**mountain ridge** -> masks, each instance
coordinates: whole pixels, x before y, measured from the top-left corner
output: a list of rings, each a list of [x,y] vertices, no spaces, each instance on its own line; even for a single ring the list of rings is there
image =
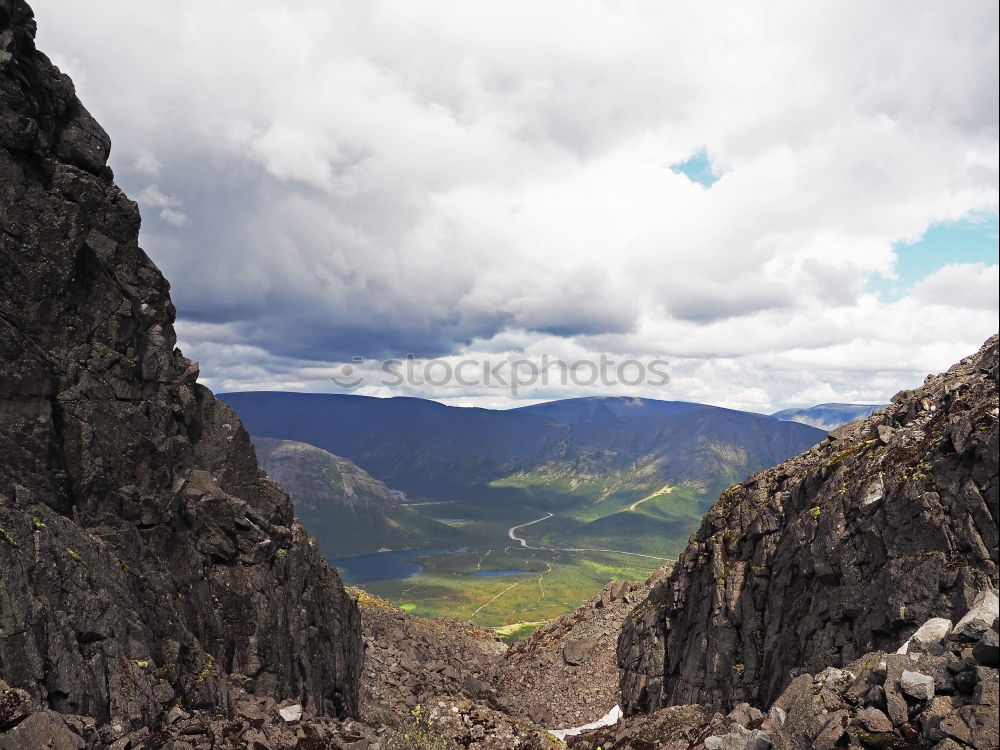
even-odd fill
[[[809,407],[784,409],[769,415],[780,420],[795,421],[822,429],[832,430],[859,419],[864,419],[872,415],[876,411],[886,408],[888,404],[823,403],[814,405]]]
[[[531,531],[543,534],[540,546],[623,549],[622,544],[637,546],[635,551],[662,556],[681,546],[707,506],[707,499],[751,473],[805,450],[827,435],[814,428],[761,415],[707,406],[630,400],[584,400],[500,411],[447,406],[417,399],[382,399],[335,394],[301,394],[281,392],[244,392],[219,396],[237,411],[253,434],[307,443],[352,461],[371,475],[414,499],[452,502],[459,517],[477,519],[503,512],[508,526],[552,512],[561,518]],[[639,416],[618,416],[607,404],[626,407]],[[675,487],[674,492],[657,494],[666,486]],[[560,411],[560,422],[553,419],[552,409]],[[575,412],[573,421],[566,418],[567,409]],[[496,534],[491,546],[504,543]]]

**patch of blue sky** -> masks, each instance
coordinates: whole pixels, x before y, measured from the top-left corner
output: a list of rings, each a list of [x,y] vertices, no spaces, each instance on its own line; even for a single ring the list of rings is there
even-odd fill
[[[937,223],[930,226],[920,239],[910,243],[896,242],[893,248],[897,256],[896,271],[897,278],[889,279],[876,274],[871,277],[868,284],[868,290],[877,294],[882,301],[889,302],[896,301],[907,295],[916,283],[947,265],[981,263],[987,265],[996,265],[1000,260],[1000,244],[998,240],[998,213],[979,214],[957,221]]]
[[[715,170],[710,160],[706,149],[702,148],[686,160],[670,165],[670,169],[675,173],[684,175],[691,181],[709,189],[722,175]]]

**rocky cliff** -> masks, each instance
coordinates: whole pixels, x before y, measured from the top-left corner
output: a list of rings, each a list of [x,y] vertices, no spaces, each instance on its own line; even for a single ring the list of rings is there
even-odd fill
[[[158,725],[168,707],[227,709],[231,688],[298,701],[319,714],[356,710],[361,654],[360,614],[295,518],[287,494],[259,469],[247,434],[231,410],[196,382],[199,369],[176,349],[168,284],[137,243],[140,218],[136,205],[116,187],[107,164],[110,139],[76,98],[72,82],[35,49],[32,11],[22,0],[0,0],[0,515],[0,679],[59,713],[88,715],[106,726],[108,742],[132,728]]]
[[[995,335],[976,353],[916,389],[897,394],[889,407],[865,420],[841,427],[817,447],[726,491],[710,510],[668,580],[655,588],[625,623],[618,646],[623,706],[628,713],[655,711],[665,706],[698,703],[713,709],[730,707],[742,701],[768,707],[796,675],[845,665],[870,652],[893,651],[928,618],[940,617],[955,621],[971,607],[979,592],[997,589],[998,413],[997,382],[998,341]]]

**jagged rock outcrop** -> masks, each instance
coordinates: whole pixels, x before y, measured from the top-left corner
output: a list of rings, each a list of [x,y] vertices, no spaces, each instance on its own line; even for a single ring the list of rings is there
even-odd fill
[[[0,679],[57,713],[90,716],[102,726],[107,743],[131,730],[160,725],[168,708],[228,710],[230,689],[299,701],[312,711],[331,714],[357,710],[361,649],[359,613],[339,581],[294,518],[287,494],[258,468],[247,433],[231,410],[196,382],[199,369],[175,348],[174,313],[165,279],[138,245],[138,207],[117,188],[106,162],[111,141],[76,98],[72,82],[35,49],[33,13],[22,0],[0,0],[0,515]]]
[[[817,447],[726,491],[712,507],[672,573],[626,621],[619,643],[623,705],[627,713],[656,711],[666,706],[694,703],[725,710],[742,701],[768,707],[796,675],[844,665],[871,651],[894,651],[922,622],[937,616],[955,621],[971,607],[978,592],[997,589],[998,524],[997,339],[995,335],[976,353],[915,389],[897,394],[889,407],[865,420],[842,427]]]
[[[872,652],[842,668],[830,667],[819,673],[798,675],[766,712],[742,702],[725,717],[700,705],[672,706],[650,714],[635,714],[612,726],[586,733],[568,742],[572,750],[766,750],[833,750],[837,748],[872,749],[995,750],[1000,742],[1000,702],[997,661],[989,646],[997,642],[997,599],[991,592],[983,592],[970,612],[978,622],[991,621],[984,631],[980,624],[975,642],[967,640],[974,633],[951,628],[950,620],[930,621],[921,638],[909,640],[896,653]]]

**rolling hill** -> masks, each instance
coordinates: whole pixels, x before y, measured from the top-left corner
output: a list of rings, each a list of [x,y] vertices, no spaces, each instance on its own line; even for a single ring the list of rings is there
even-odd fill
[[[401,504],[406,495],[388,487],[348,460],[306,443],[262,437],[252,437],[259,462],[272,478],[282,483],[292,498],[297,516],[317,539],[321,550],[328,558],[347,557],[369,553],[381,548],[404,549],[455,541],[460,537],[455,529],[420,514]]]

